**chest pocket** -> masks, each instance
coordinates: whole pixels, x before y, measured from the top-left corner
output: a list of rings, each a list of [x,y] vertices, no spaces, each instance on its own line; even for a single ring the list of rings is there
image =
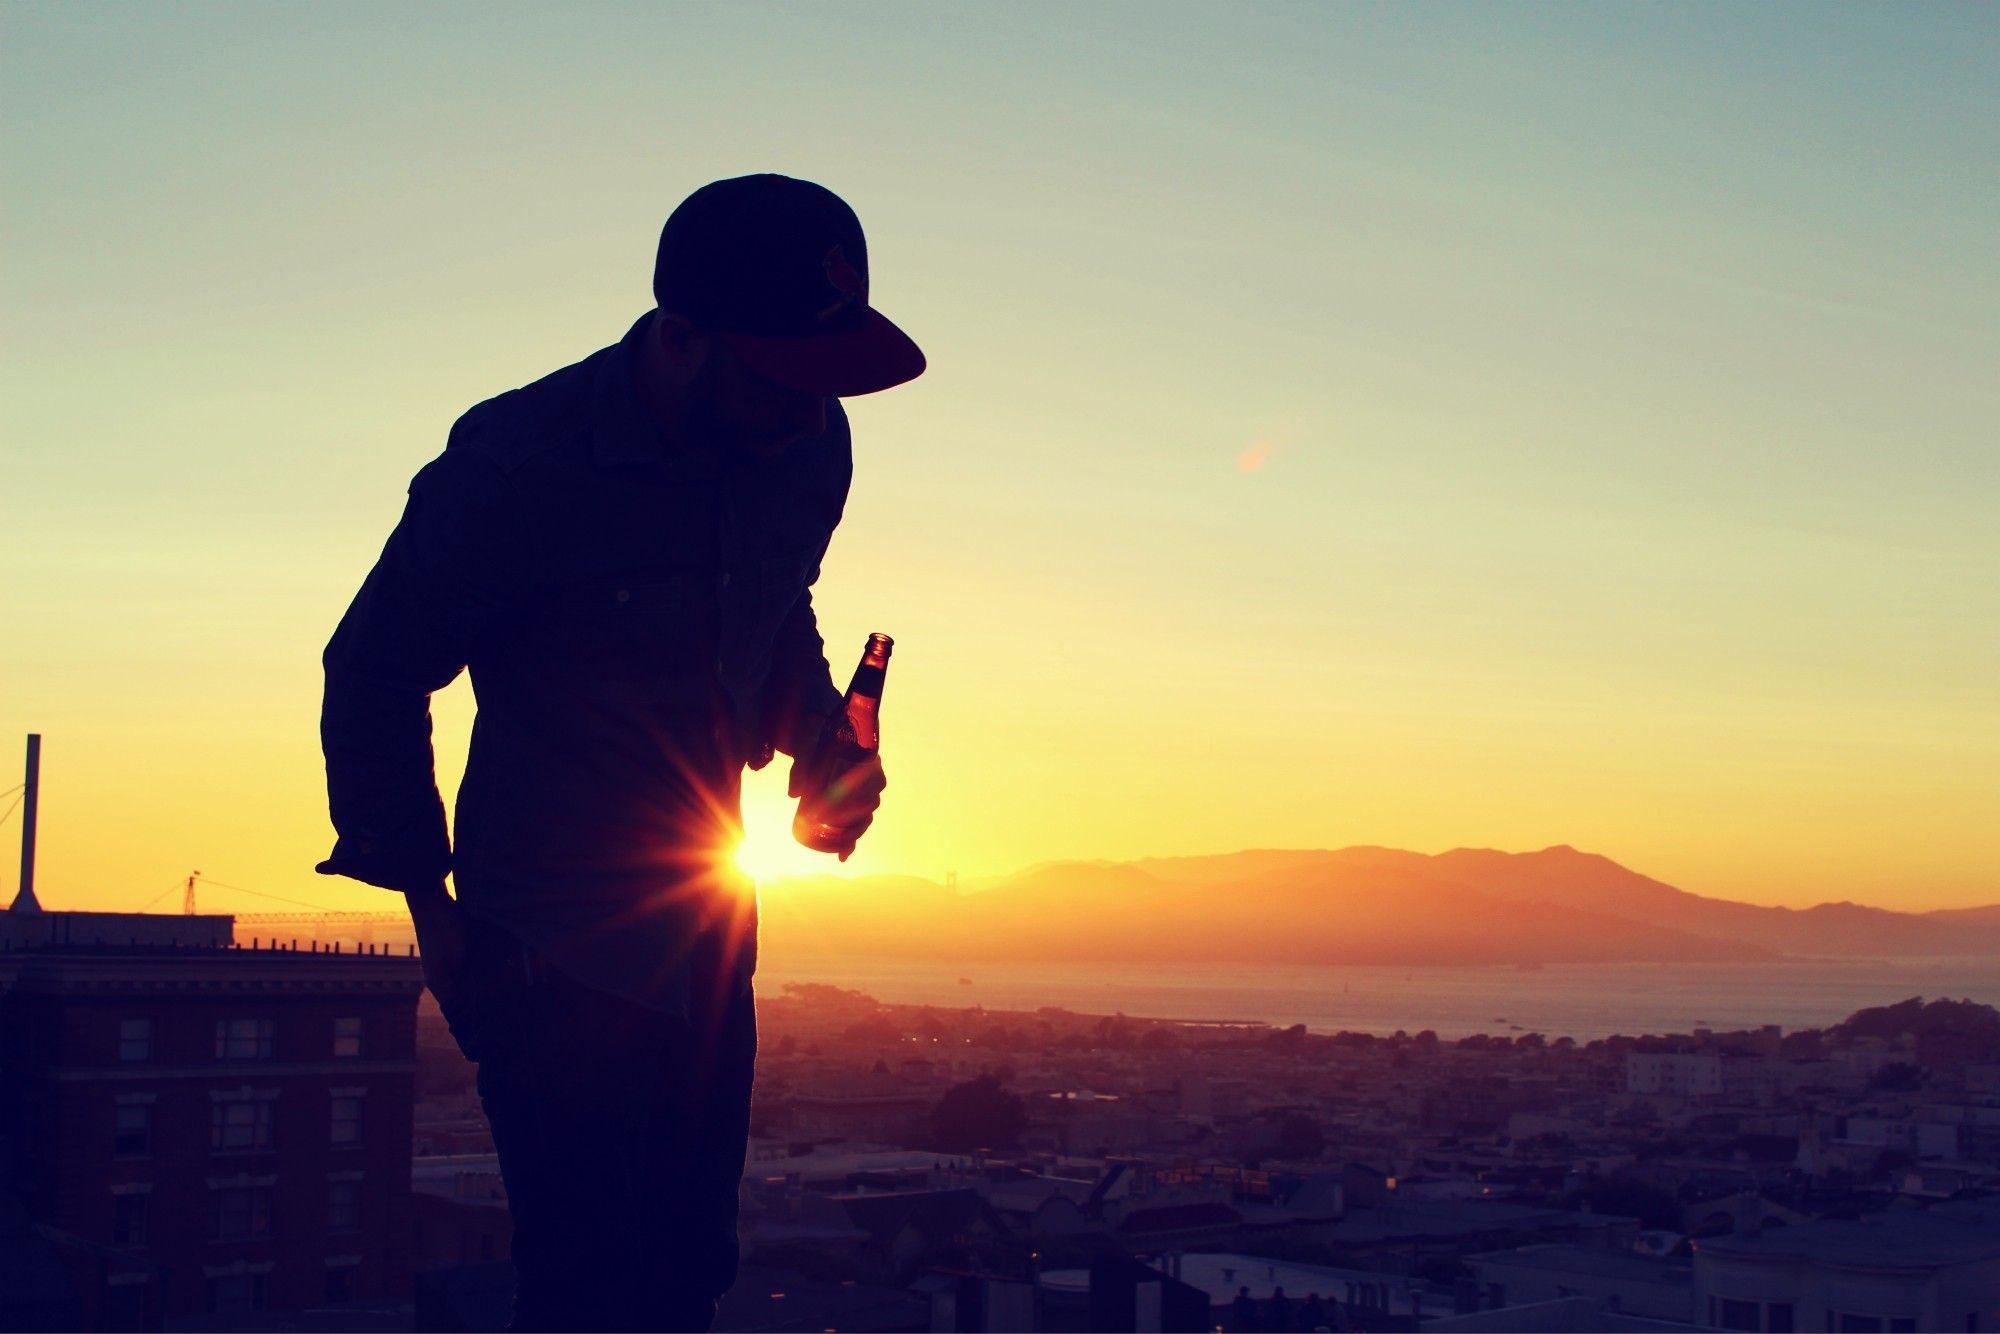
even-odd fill
[[[551,600],[550,649],[582,678],[649,695],[682,690],[701,678],[713,653],[713,608],[705,593],[704,582],[691,575],[602,578],[554,590]]]

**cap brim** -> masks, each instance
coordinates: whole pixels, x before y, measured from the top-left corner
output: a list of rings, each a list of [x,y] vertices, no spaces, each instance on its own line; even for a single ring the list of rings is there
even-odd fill
[[[926,357],[910,337],[888,319],[871,308],[857,327],[837,333],[807,336],[780,337],[732,333],[720,334],[725,344],[753,370],[776,383],[808,393],[842,398],[873,393],[914,379],[926,369]]]

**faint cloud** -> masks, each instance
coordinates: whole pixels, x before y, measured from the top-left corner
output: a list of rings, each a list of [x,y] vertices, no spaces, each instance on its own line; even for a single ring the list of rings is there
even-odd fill
[[[1237,470],[1244,473],[1253,473],[1262,470],[1272,457],[1273,449],[1268,441],[1258,441],[1253,443],[1239,454],[1236,461]]]

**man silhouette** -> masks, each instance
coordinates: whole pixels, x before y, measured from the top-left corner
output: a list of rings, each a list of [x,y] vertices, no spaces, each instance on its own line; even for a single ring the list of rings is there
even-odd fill
[[[878,760],[828,775],[812,753],[841,696],[830,679],[809,591],[844,505],[852,466],[842,398],[902,384],[925,368],[917,345],[867,304],[867,249],[854,212],[822,186],[763,174],[712,183],[683,201],[664,226],[654,270],[655,305],[614,346],[468,410],[442,453],[415,476],[403,516],[326,648],[322,730],[336,847],[320,868],[406,894],[430,987],[477,1074],[514,1217],[515,1329],[705,1329],[737,1271],[736,1196],[744,1160],[754,1047],[755,894],[728,862],[740,828],[740,770],[792,755],[792,792],[819,800],[852,847],[871,821],[885,783]],[[428,697],[469,667],[479,704],[451,842],[434,779]]]
[[[1249,1288],[1241,1285],[1231,1304],[1231,1325],[1235,1331],[1255,1331],[1258,1327],[1258,1312],[1257,1303],[1250,1293]]]

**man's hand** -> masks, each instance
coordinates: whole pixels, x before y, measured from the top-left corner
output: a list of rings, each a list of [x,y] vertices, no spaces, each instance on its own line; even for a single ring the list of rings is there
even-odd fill
[[[813,816],[824,823],[843,829],[847,836],[837,855],[842,862],[848,859],[879,808],[887,780],[879,752],[863,751],[851,745],[839,746],[833,755],[823,759],[818,753],[794,762],[788,787],[790,794],[810,804]]]
[[[406,898],[415,930],[426,983],[449,1021],[455,1010],[467,952],[467,927],[459,906],[441,883],[433,889],[407,893]]]

